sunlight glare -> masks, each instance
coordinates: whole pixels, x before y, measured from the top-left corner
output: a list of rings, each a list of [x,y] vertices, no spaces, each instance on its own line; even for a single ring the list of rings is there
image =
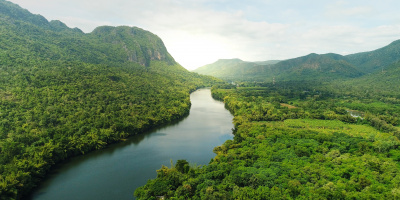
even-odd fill
[[[214,62],[221,58],[225,58],[229,56],[230,52],[228,46],[223,39],[211,36],[200,36],[192,35],[184,33],[177,33],[175,32],[173,36],[163,37],[164,38],[169,38],[164,41],[167,48],[170,53],[175,59],[176,61],[184,67],[189,70],[193,70],[197,68]]]

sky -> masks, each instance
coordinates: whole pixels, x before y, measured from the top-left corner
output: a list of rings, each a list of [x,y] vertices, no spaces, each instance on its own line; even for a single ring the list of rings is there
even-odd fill
[[[59,20],[72,28],[77,27],[87,33],[102,25],[120,26],[121,25],[134,26],[147,30],[159,36],[163,41],[171,55],[184,67],[190,70],[212,63],[220,59],[238,58],[247,61],[283,60],[306,55],[312,53],[336,53],[344,55],[374,50],[383,47],[400,38],[400,1],[394,0],[292,0],[144,0],[10,0],[15,3],[35,14],[39,14],[50,20]]]

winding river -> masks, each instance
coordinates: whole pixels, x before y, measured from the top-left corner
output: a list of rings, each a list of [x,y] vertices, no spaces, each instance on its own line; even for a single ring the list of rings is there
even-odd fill
[[[81,156],[76,157],[58,167],[50,173],[48,177],[32,195],[31,200],[89,200],[134,199],[133,194],[135,189],[145,184],[148,179],[156,178],[156,170],[160,169],[162,165],[170,166],[171,159],[175,162],[179,159],[185,159],[191,163],[202,165],[207,164],[215,155],[212,151],[215,146],[219,146],[225,141],[232,138],[231,130],[233,126],[232,121],[233,116],[224,107],[223,103],[212,99],[210,89],[199,89],[190,95],[192,105],[189,116],[176,124],[170,125],[142,134],[134,136],[124,142],[112,145],[105,149],[97,151]]]

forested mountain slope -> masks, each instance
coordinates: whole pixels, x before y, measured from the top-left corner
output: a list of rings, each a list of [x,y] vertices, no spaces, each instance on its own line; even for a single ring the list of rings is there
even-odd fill
[[[384,47],[372,51],[353,54],[345,56],[348,60],[352,64],[362,71],[368,73],[384,70],[388,66],[400,60],[400,40],[397,40]]]
[[[228,80],[236,80],[265,81],[272,82],[273,78],[277,81],[315,80],[324,80],[349,79],[359,77],[366,74],[384,70],[390,65],[400,60],[400,39],[382,48],[373,51],[354,54],[344,56],[332,53],[326,54],[311,54],[296,58],[286,60],[275,63],[264,64],[261,62],[243,62],[240,64],[228,62],[218,62],[201,67],[194,71],[203,74],[210,75]]]
[[[345,57],[338,54],[310,54],[306,56],[301,57],[282,61],[270,67],[270,71],[266,73],[270,76],[276,76],[280,80],[297,80],[320,79],[325,80],[328,78],[332,79],[339,78],[351,78],[361,76],[363,73],[357,69],[352,65],[346,61]]]
[[[95,36],[100,41],[108,45],[113,46],[118,49],[123,51],[118,53],[125,57],[126,61],[136,62],[140,64],[145,66],[149,66],[152,60],[164,61],[170,65],[176,64],[175,60],[172,57],[168,52],[161,39],[155,35],[151,33],[135,27],[117,27],[103,26],[95,29],[89,36]]]
[[[352,79],[340,82],[335,82],[331,83],[331,89],[338,93],[352,93],[360,96],[372,98],[373,97],[380,100],[384,102],[400,103],[400,88],[398,85],[400,82],[400,62],[396,62],[388,66],[387,65],[383,71],[379,70],[356,79]]]
[[[126,63],[133,62],[149,67],[150,61],[164,61],[171,65],[176,64],[173,58],[169,54],[160,38],[150,32],[134,27],[99,27],[89,34],[85,34],[77,29],[70,29],[61,22],[57,21],[49,22],[41,16],[29,14],[26,10],[20,9],[15,5],[5,1],[0,1],[2,11],[0,14],[1,22],[1,26],[6,28],[2,29],[2,34],[0,46],[4,52],[10,56],[20,57],[21,53],[26,59],[33,60],[40,60],[45,59],[71,61],[82,61],[87,63],[100,64]]]
[[[54,164],[73,156],[105,147],[109,143],[118,142],[131,135],[137,134],[149,128],[176,120],[187,114],[190,107],[189,91],[216,81],[216,79],[189,72],[174,61],[160,38],[150,32],[134,27],[100,27],[87,35],[76,28],[72,30],[59,21],[48,21],[40,15],[34,15],[16,5],[6,1],[0,0],[0,179],[0,199],[20,199],[36,186]]]
[[[213,86],[212,91],[213,97],[224,101],[225,105],[234,115],[234,139],[227,141],[222,145],[213,149],[216,155],[207,166],[197,166],[189,163],[185,160],[178,160],[174,165],[161,167],[157,172],[157,178],[148,181],[146,185],[136,189],[135,194],[139,199],[150,199],[156,196],[163,196],[167,199],[400,199],[399,187],[400,183],[400,90],[398,86],[400,82],[400,62],[386,55],[396,55],[395,42],[388,46],[395,52],[386,51],[386,47],[375,52],[361,53],[358,58],[371,58],[371,62],[357,63],[351,58],[335,54],[318,55],[314,54],[284,61],[268,67],[269,73],[276,75],[278,81],[274,84],[269,79],[265,82],[243,81],[236,85],[228,84]],[[368,73],[368,63],[374,63],[379,67]]]
[[[225,73],[236,66],[251,64],[251,63],[237,59],[219,59],[219,60],[211,64],[206,65],[202,67],[200,67],[194,70],[194,72],[196,72],[202,74],[214,75],[220,73]]]
[[[273,62],[270,64],[263,64],[271,62],[247,62],[243,61],[234,63],[233,62],[219,61],[199,68],[193,71],[201,74],[210,75],[228,80],[245,80],[268,81],[272,81],[274,77],[278,81],[301,80],[311,80],[348,78],[361,76],[364,73],[350,64],[345,57],[337,54],[325,54],[321,55],[315,54],[310,54],[301,57],[280,61]]]
[[[252,73],[254,72],[264,71],[263,69],[267,66],[277,63],[278,61],[251,62],[243,61],[239,59],[221,59],[213,63],[197,68],[194,72],[201,74],[208,75],[229,80],[241,79],[245,79],[255,75],[257,75]]]

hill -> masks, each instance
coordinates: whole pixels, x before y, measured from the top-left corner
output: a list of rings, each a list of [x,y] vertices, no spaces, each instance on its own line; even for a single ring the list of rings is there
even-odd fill
[[[253,62],[260,65],[266,65],[275,64],[281,61],[279,60],[270,60],[266,61],[259,61]]]
[[[400,89],[397,84],[400,82],[400,62],[397,62],[385,67],[383,71],[379,70],[375,72],[368,74],[356,79],[352,79],[340,82],[331,83],[331,90],[337,93],[350,93],[345,91],[351,91],[353,97],[355,95],[365,98],[374,98],[382,102],[389,103],[399,104],[400,103],[399,99]]]
[[[348,62],[347,62],[346,58],[338,54],[329,53],[331,54],[311,54],[297,58],[282,61],[270,67],[269,75],[277,77],[277,79],[289,81],[290,80],[294,80],[323,79],[352,78],[357,77],[362,75],[363,73],[354,66]]]
[[[346,57],[350,63],[351,63],[359,69],[367,73],[371,73],[376,71],[380,71],[393,63],[394,63],[400,60],[400,40],[397,40],[384,47],[372,51],[359,53],[348,55]]]
[[[1,45],[0,48],[7,51],[7,54],[12,55],[22,53],[31,60],[39,60],[46,58],[53,60],[68,60],[81,61],[94,64],[105,63],[109,64],[134,62],[144,66],[149,66],[151,61],[164,61],[171,65],[177,64],[169,54],[160,38],[149,32],[136,27],[112,27],[106,26],[96,28],[91,34],[85,34],[78,29],[70,29],[63,23],[59,21],[53,21],[49,22],[40,15],[33,15],[23,9],[19,8],[15,5],[5,1],[0,1],[1,6],[0,19],[1,17],[0,25],[7,28],[2,31]],[[18,48],[14,47],[18,44]]]
[[[247,62],[239,60],[220,60],[214,63],[199,68],[193,71],[202,74],[209,75],[228,80],[244,80],[271,81],[275,77],[278,81],[299,80],[316,80],[329,78],[330,79],[360,77],[363,73],[347,61],[346,57],[336,54],[325,54],[321,55],[315,54],[309,54],[309,55],[282,61]]]
[[[243,61],[239,59],[221,59],[211,64],[200,67],[193,71],[200,74],[213,76],[227,80],[242,80],[254,78],[254,75],[257,76],[257,73],[262,72],[264,73],[265,69],[274,64],[278,63],[280,61],[263,61],[253,62]]]
[[[384,70],[390,65],[396,62],[400,61],[400,39],[382,48],[373,51],[354,54],[344,56],[332,53],[319,55],[314,53],[301,57],[285,60],[278,62],[234,62],[219,61],[199,68],[194,71],[203,74],[210,75],[228,80],[239,80],[262,81],[271,82],[274,77],[278,81],[318,80],[327,80],[346,79],[360,77],[366,74]]]
[[[95,29],[92,33],[86,34],[76,28],[72,29],[59,21],[48,21],[40,15],[34,15],[12,3],[0,0],[0,179],[0,199],[21,199],[37,186],[52,166],[72,156],[103,148],[111,143],[118,142],[129,136],[143,132],[147,129],[177,120],[188,114],[190,106],[189,92],[216,81],[215,79],[189,72],[174,61],[159,37],[148,31],[135,27],[113,27],[105,26]]]
[[[196,72],[200,74],[208,75],[221,78],[228,79],[239,77],[243,74],[247,74],[247,70],[248,71],[258,66],[259,66],[259,64],[252,62],[243,61],[239,59],[221,59],[211,64],[200,67],[192,72]]]
[[[118,52],[122,55],[126,56],[124,61],[136,62],[140,64],[145,66],[149,66],[151,61],[157,60],[166,62],[170,65],[176,64],[175,60],[172,57],[168,52],[161,39],[155,35],[149,32],[136,27],[129,27],[125,26],[117,27],[103,26],[101,27],[97,27],[90,35],[98,38],[102,42],[108,45],[113,46],[120,50],[123,50],[123,52]]]

